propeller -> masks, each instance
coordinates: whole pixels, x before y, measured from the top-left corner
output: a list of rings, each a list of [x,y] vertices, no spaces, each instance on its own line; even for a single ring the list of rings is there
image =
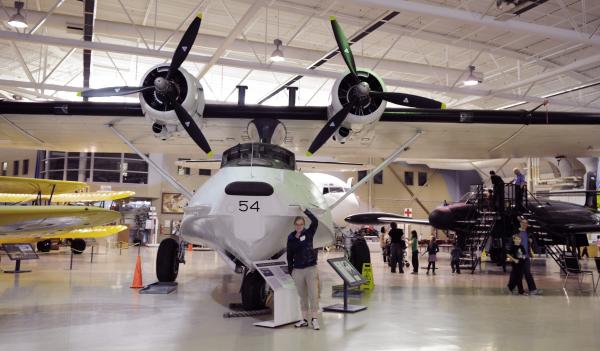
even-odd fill
[[[131,87],[129,86],[112,87],[96,89],[91,89],[80,92],[77,93],[77,96],[86,97],[101,97],[122,96],[137,93],[154,88],[153,84],[152,86]]]
[[[168,100],[172,106],[179,121],[190,136],[194,141],[209,157],[212,156],[212,151],[205,137],[200,129],[186,110],[178,101],[179,89],[173,79],[174,75],[188,56],[189,52],[193,45],[198,33],[201,23],[203,13],[199,13],[186,30],[175,51],[168,71],[164,78],[160,76],[153,80],[153,85],[134,87],[125,86],[96,89],[90,89],[82,91],[78,95],[84,97],[97,97],[120,96],[137,93],[153,89],[156,95]]]
[[[338,112],[329,120],[312,142],[306,154],[310,156],[316,152],[335,132],[342,124],[350,112],[357,106],[363,106],[369,103],[371,99],[376,97],[389,102],[400,105],[417,108],[444,109],[445,104],[436,100],[404,93],[375,91],[370,88],[369,84],[361,79],[358,73],[350,45],[341,27],[334,16],[330,16],[330,20],[333,32],[335,38],[340,52],[352,76],[354,77],[356,84],[350,88],[348,92],[350,101]]]
[[[312,156],[317,150],[321,148],[324,143],[330,138],[341,125],[349,113],[352,107],[357,103],[352,102],[347,104],[330,119],[326,123],[317,135],[311,144],[306,153],[307,156]]]

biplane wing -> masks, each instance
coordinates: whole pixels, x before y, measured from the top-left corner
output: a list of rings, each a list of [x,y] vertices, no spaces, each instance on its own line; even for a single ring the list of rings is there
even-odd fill
[[[39,194],[44,195],[70,193],[88,189],[88,184],[81,182],[65,181],[31,178],[16,177],[0,176],[0,193],[9,194]]]
[[[105,225],[117,221],[121,218],[121,213],[105,209],[87,206],[2,206],[0,209],[0,238],[7,236],[35,236],[43,234],[52,235],[57,235],[62,232],[66,232],[78,229],[84,229],[97,226]]]
[[[76,229],[68,231],[56,232],[49,234],[16,235],[0,236],[0,244],[33,243],[44,240],[53,239],[77,239],[98,238],[105,237],[116,234],[122,231],[127,230],[127,226],[121,225],[111,225],[107,226],[98,226],[87,228]]]

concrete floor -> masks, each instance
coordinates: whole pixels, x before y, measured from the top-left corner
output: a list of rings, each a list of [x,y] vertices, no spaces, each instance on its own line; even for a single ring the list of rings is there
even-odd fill
[[[355,303],[367,305],[369,310],[352,315],[326,313],[321,316],[321,331],[297,330],[290,326],[274,330],[254,327],[255,318],[223,319],[222,314],[228,311],[228,303],[238,301],[239,276],[231,273],[215,253],[196,251],[187,256],[188,263],[180,269],[179,290],[171,295],[141,295],[130,287],[136,251],[125,252],[120,256],[117,250],[103,250],[91,265],[89,252],[76,258],[73,271],[67,270],[70,255],[58,253],[46,254],[36,261],[27,261],[22,265],[33,272],[20,275],[0,274],[0,350],[245,350],[558,350],[598,350],[600,346],[600,296],[576,292],[574,280],[567,296],[562,290],[562,280],[553,264],[537,270],[537,283],[545,292],[544,296],[507,296],[503,290],[508,276],[494,273],[451,275],[445,253],[438,262],[441,268],[436,276],[429,275],[391,274],[382,264],[379,254],[373,253],[375,289]],[[323,288],[321,304],[325,306],[340,301],[331,297],[331,285],[341,282],[324,259],[340,253],[320,255],[319,266]],[[155,249],[145,247],[142,251],[144,279],[145,284],[153,282]],[[3,255],[1,265],[4,270],[12,268],[12,263]]]

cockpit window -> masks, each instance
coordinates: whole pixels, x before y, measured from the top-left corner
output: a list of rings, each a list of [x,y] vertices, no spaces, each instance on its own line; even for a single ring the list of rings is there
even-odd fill
[[[295,170],[295,155],[291,152],[283,148],[276,145],[259,143],[248,143],[244,144],[239,144],[225,151],[222,158],[221,168],[226,167],[235,167],[248,166],[267,167],[281,169]]]
[[[464,194],[459,200],[460,203],[471,203],[476,200],[476,193],[474,192],[468,192]]]

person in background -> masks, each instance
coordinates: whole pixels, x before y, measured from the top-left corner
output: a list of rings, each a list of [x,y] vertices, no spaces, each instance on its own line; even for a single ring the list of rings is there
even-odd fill
[[[382,226],[380,232],[380,237],[379,237],[381,252],[382,250],[383,262],[387,262],[387,258],[388,254],[387,245],[388,237],[386,233],[386,229],[385,226]]]
[[[295,324],[295,327],[308,327],[308,322],[309,302],[312,317],[311,323],[314,330],[319,330],[320,328],[318,321],[319,299],[318,287],[317,252],[313,246],[313,239],[318,226],[318,220],[310,210],[301,208],[306,216],[311,220],[309,227],[305,229],[305,219],[301,216],[297,216],[294,220],[294,231],[288,235],[287,248],[287,253],[288,271],[291,275],[295,283],[299,295],[303,319]]]
[[[537,289],[536,285],[531,272],[531,265],[530,252],[532,252],[531,247],[531,243],[527,229],[528,227],[528,223],[527,219],[521,219],[520,222],[519,235],[521,240],[520,244],[525,248],[525,255],[523,259],[523,274],[527,282],[528,287],[530,295],[536,295],[541,293],[541,290]]]
[[[525,209],[523,203],[523,198],[525,190],[526,184],[525,176],[521,172],[518,168],[514,168],[513,172],[514,172],[515,176],[512,183],[514,184],[515,188],[515,209],[519,211],[524,211]]]
[[[396,266],[399,266],[399,273],[404,273],[403,268],[403,238],[404,234],[402,229],[397,229],[397,223],[393,222],[390,224],[391,228],[388,234],[390,238],[391,242],[391,272],[394,273],[396,272]]]
[[[495,171],[490,171],[489,173],[493,188],[493,208],[498,212],[503,212],[504,208],[504,181],[500,176],[496,175]]]
[[[412,230],[411,233],[411,238],[410,243],[412,255],[412,262],[413,270],[410,274],[418,274],[419,263],[419,259],[418,257],[419,253],[418,244],[418,235],[416,231],[417,230]]]
[[[428,258],[428,263],[426,275],[427,273],[428,275],[431,267],[433,270],[433,275],[435,275],[436,264],[437,258],[437,253],[439,252],[439,248],[437,244],[435,236],[432,236],[427,248]]]
[[[514,287],[517,287],[519,295],[528,295],[524,290],[522,282],[523,276],[524,271],[525,259],[527,252],[526,248],[521,244],[522,242],[521,238],[519,234],[515,234],[513,237],[513,244],[507,256],[509,261],[511,262],[512,268],[509,280],[507,287],[510,294],[513,294]]]
[[[597,247],[597,257],[600,257],[600,235],[599,236],[598,234],[596,243]]]
[[[460,248],[458,246],[456,240],[453,244],[453,245],[452,249],[450,253],[451,259],[451,265],[452,273],[462,274],[460,272],[460,259],[462,252]]]
[[[581,251],[581,255],[580,257],[582,260],[584,256],[587,258],[589,258],[588,247],[586,246],[585,245]]]

